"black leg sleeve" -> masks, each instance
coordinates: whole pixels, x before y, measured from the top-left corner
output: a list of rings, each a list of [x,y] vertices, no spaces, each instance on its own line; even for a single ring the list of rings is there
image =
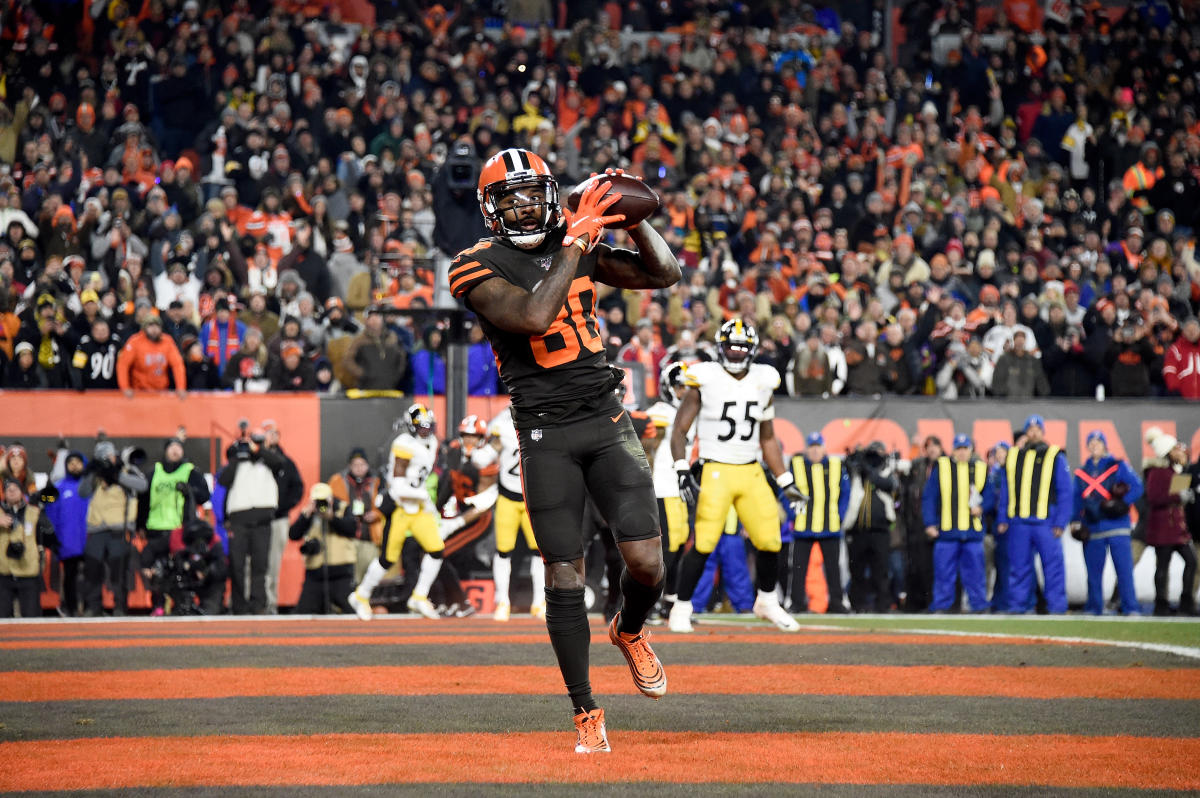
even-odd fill
[[[774,592],[777,586],[779,563],[779,552],[756,551],[756,574],[757,590],[764,592]]]
[[[589,661],[591,633],[588,622],[583,588],[571,589],[545,588],[547,629],[564,679],[565,685],[576,712],[589,711],[597,707],[591,692],[589,676]]]
[[[642,584],[631,576],[627,569],[621,573],[620,581],[623,599],[619,631],[628,634],[637,634],[642,628],[647,617],[663,593],[664,580],[660,580],[653,586]]]
[[[691,601],[696,585],[703,573],[708,556],[700,553],[693,547],[685,554],[679,567],[679,579],[677,595],[677,600],[687,602]]]

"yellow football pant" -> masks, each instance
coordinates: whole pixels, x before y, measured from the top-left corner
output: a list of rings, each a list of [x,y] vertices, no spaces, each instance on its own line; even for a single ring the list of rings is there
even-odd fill
[[[538,547],[534,535],[525,503],[509,499],[502,495],[497,498],[494,515],[494,527],[497,552],[503,554],[512,552],[516,544],[518,531],[523,533],[525,541],[531,551],[537,551]]]
[[[781,548],[781,536],[777,502],[761,466],[757,463],[734,465],[708,461],[703,467],[695,518],[695,549],[702,554],[710,554],[714,549],[725,529],[730,506],[734,509],[755,548],[767,552],[778,552]]]

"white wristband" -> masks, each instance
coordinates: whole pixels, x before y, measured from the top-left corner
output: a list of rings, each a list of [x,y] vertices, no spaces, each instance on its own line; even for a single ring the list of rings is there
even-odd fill
[[[690,471],[691,467],[690,463],[685,459],[680,459],[675,461],[674,465],[675,471]]]
[[[790,471],[786,471],[775,477],[777,486],[781,489],[784,489],[794,484],[795,480],[793,475]]]

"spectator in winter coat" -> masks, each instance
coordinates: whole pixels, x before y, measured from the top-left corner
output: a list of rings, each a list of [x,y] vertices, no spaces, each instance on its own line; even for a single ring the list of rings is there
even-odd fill
[[[1177,552],[1184,561],[1179,609],[1181,615],[1196,615],[1195,580],[1197,561],[1185,520],[1185,506],[1195,502],[1196,496],[1191,486],[1179,488],[1177,478],[1182,477],[1188,464],[1185,451],[1176,438],[1165,433],[1156,426],[1146,431],[1146,439],[1156,456],[1144,463],[1145,492],[1147,509],[1146,544],[1155,548],[1156,559],[1154,615],[1171,615],[1171,610],[1168,598],[1168,581],[1170,561]]]
[[[1188,399],[1200,399],[1200,320],[1193,316],[1184,322],[1180,336],[1167,351],[1164,359],[1163,374],[1167,388],[1170,392]]]
[[[268,363],[266,375],[270,382],[270,391],[314,391],[317,386],[312,364],[303,358],[303,349],[295,342],[286,342],[281,348],[281,355],[277,358],[271,358]]]
[[[1134,323],[1132,319],[1118,329],[1111,342],[1105,356],[1105,363],[1110,379],[1112,396],[1142,397],[1150,395],[1150,368],[1155,358],[1154,349],[1147,335],[1148,331],[1145,325]]]
[[[118,386],[130,397],[135,390],[154,391],[164,391],[170,388],[172,379],[176,391],[182,398],[186,393],[186,369],[174,341],[163,334],[161,321],[157,315],[149,313],[143,317],[141,331],[131,336],[118,357],[117,364]]]
[[[380,390],[397,389],[407,361],[407,355],[395,334],[385,328],[381,308],[374,307],[367,310],[364,330],[353,340],[344,357],[343,367],[359,389],[368,390]]]
[[[246,332],[246,324],[232,316],[229,300],[223,297],[216,301],[214,317],[202,325],[199,337],[206,356],[217,365],[218,373],[222,375],[229,360],[239,349]]]
[[[246,392],[263,393],[269,390],[269,381],[266,375],[268,359],[267,349],[262,340],[262,335],[257,328],[252,327],[247,330],[240,349],[231,357],[221,378],[222,385],[237,392]]]
[[[499,378],[494,354],[490,344],[483,336],[482,328],[477,324],[473,324],[468,331],[468,394],[490,396],[499,393]]]
[[[1040,360],[1029,352],[1026,347],[1026,334],[1024,329],[1019,328],[1014,331],[1012,345],[997,361],[992,380],[992,390],[995,395],[1010,398],[1031,398],[1035,396],[1043,396],[1049,394],[1049,385]]]

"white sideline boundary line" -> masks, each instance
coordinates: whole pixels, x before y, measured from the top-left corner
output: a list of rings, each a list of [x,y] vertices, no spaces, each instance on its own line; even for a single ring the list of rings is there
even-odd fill
[[[317,620],[351,625],[365,623],[356,617],[343,615],[272,615],[250,616],[219,615],[215,616],[167,616],[163,617],[133,616],[60,619],[46,618],[18,619],[0,619],[0,627],[17,627],[75,625],[103,625],[126,623],[154,625],[177,624],[200,624],[224,622],[250,622],[268,624],[284,624]],[[832,624],[802,624],[801,629],[807,631],[827,631],[832,630],[858,632],[882,631],[905,634],[974,637],[984,636],[1038,641],[1051,643],[1060,642],[1109,646],[1171,654],[1200,661],[1200,648],[1148,642],[1108,640],[1091,638],[975,631],[896,627],[883,630],[869,630],[858,627]],[[761,626],[767,629],[772,624],[755,620],[735,621],[709,615],[699,615],[696,620],[703,626]],[[421,622],[426,620],[409,614],[381,614],[374,617],[370,623],[396,623]],[[1112,623],[1144,623],[1142,618],[1092,617],[1085,620]],[[986,624],[1009,620],[1012,616],[981,616],[970,620]],[[1042,622],[1061,622],[1066,619],[1059,617],[1029,616],[1020,620]],[[1155,623],[1195,623],[1200,633],[1200,625],[1195,620],[1176,618],[1159,618]],[[862,619],[891,619],[895,615],[854,615]]]
[[[824,631],[875,632],[923,635],[940,635],[970,637],[994,637],[1045,642],[1060,642],[1109,646],[1171,654],[1190,659],[1200,660],[1200,647],[1190,647],[1139,641],[1124,641],[1062,636],[1004,633],[996,632],[910,628],[864,629],[860,627],[831,624],[802,624],[800,628],[805,631]],[[695,618],[702,625],[746,626],[772,626],[768,623],[732,621],[706,617],[702,615]],[[1091,617],[1085,620],[1118,623],[1139,623],[1144,619],[1117,617],[1109,618]],[[1175,618],[1158,618],[1154,622],[1185,623],[1195,624],[1200,635],[1200,625],[1191,619]],[[981,616],[977,620],[984,623],[1008,620],[1014,616]],[[1021,620],[1034,620],[1047,622],[1069,620],[1059,617],[1032,616]],[[863,614],[852,617],[867,619],[876,618],[881,619],[894,618],[894,615],[879,615]]]

